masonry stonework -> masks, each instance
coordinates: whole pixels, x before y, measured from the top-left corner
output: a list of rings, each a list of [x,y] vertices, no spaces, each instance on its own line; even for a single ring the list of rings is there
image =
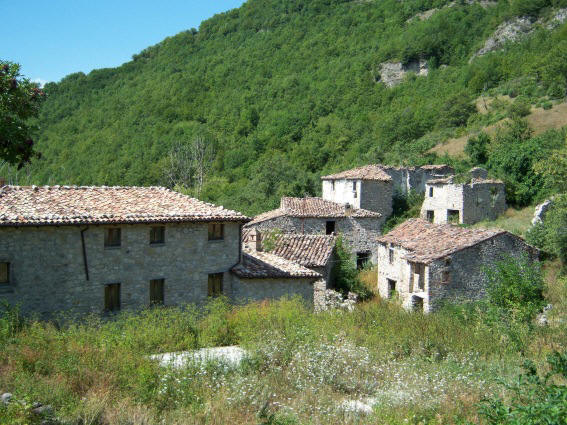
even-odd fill
[[[309,306],[313,306],[314,302],[314,283],[319,280],[315,278],[243,278],[232,275],[231,280],[232,291],[231,296],[232,301],[237,304],[241,304],[252,301],[275,300],[285,297],[290,297],[300,296]]]
[[[239,261],[239,223],[227,222],[224,226],[224,240],[208,241],[208,223],[165,224],[165,243],[160,245],[149,245],[150,224],[138,224],[115,226],[100,225],[74,226],[0,227],[0,260],[10,262],[10,285],[1,290],[0,297],[12,304],[20,304],[23,313],[36,312],[44,315],[64,310],[79,313],[102,312],[104,308],[104,288],[106,284],[120,283],[121,309],[137,309],[149,306],[149,282],[153,279],[164,279],[164,305],[178,305],[188,303],[203,303],[207,300],[208,273],[224,273],[224,282],[230,283],[228,270]],[[121,246],[116,248],[104,248],[104,234],[107,227],[121,227]],[[85,249],[89,280],[86,276],[80,230],[84,230]],[[225,289],[231,292],[228,284]]]

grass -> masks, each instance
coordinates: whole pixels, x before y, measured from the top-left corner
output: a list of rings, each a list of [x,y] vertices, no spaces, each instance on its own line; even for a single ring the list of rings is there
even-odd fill
[[[531,222],[535,209],[533,205],[519,209],[513,208],[514,207],[509,208],[495,220],[489,221],[482,221],[471,226],[471,227],[482,228],[498,228],[506,230],[519,236],[524,237],[526,232],[531,226]]]
[[[483,397],[507,393],[499,379],[509,382],[516,376],[526,356],[541,364],[546,354],[555,349],[566,349],[565,323],[555,319],[550,327],[525,330],[512,342],[507,335],[476,320],[465,311],[449,309],[430,315],[406,312],[394,303],[375,299],[359,306],[354,312],[332,311],[315,314],[297,298],[234,307],[215,299],[204,312],[193,308],[158,308],[136,313],[123,313],[112,321],[104,321],[94,315],[79,321],[59,320],[58,324],[31,320],[20,322],[15,314],[0,318],[0,392],[10,392],[22,402],[0,407],[0,424],[34,423],[29,410],[32,401],[51,404],[61,422],[67,424],[308,424],[441,424],[482,423],[476,406]],[[238,369],[219,364],[193,364],[179,370],[164,369],[148,359],[149,354],[237,343],[250,351],[250,356]],[[548,297],[556,305],[554,314],[565,314],[566,289],[553,262],[547,266],[549,286]],[[340,407],[347,400],[363,400],[372,398],[377,405],[368,416],[346,411]],[[362,279],[368,285],[375,285],[375,269],[362,271]]]

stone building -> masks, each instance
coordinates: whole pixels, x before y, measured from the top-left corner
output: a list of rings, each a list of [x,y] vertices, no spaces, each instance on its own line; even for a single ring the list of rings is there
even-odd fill
[[[362,208],[380,213],[385,219],[392,214],[393,196],[413,192],[424,193],[426,182],[431,179],[445,177],[454,173],[453,169],[446,165],[427,165],[419,167],[397,167],[375,164],[361,167],[322,177],[322,185],[323,199],[339,203],[347,203],[356,208]]]
[[[241,261],[241,225],[250,220],[241,214],[160,187],[78,187],[74,186],[30,187],[6,186],[0,188],[0,299],[19,305],[24,313],[34,312],[48,314],[60,311],[71,311],[81,313],[143,308],[152,304],[177,305],[187,303],[202,303],[210,296],[225,292],[230,293],[230,270]]]
[[[292,234],[277,233],[273,235],[268,235],[270,240],[265,243],[262,239],[262,235],[258,229],[244,229],[243,234],[243,246],[245,251],[250,250],[255,251],[259,250],[268,252],[317,272],[322,276],[326,283],[326,287],[333,288],[333,283],[331,280],[331,271],[336,258],[335,251],[336,235]]]
[[[236,303],[244,303],[252,301],[273,300],[286,296],[291,297],[300,295],[308,305],[316,305],[319,301],[320,295],[326,288],[326,284],[320,273],[302,266],[270,252],[263,252],[259,246],[256,248],[244,247],[242,262],[231,269],[231,299]]]
[[[403,306],[408,309],[417,309],[426,312],[435,311],[444,301],[477,300],[485,296],[487,279],[484,268],[507,256],[518,257],[525,254],[533,259],[537,258],[537,250],[525,243],[523,239],[503,230],[489,230],[465,228],[448,224],[434,224],[422,219],[410,219],[378,239],[378,289],[382,298],[398,296]]]
[[[472,177],[468,183],[455,183],[453,177],[431,180],[426,183],[424,200],[421,210],[421,217],[435,223],[448,223],[472,224],[484,220],[494,220],[506,210],[506,203],[505,186],[502,181],[486,179],[486,171],[481,169],[471,170]]]
[[[338,203],[318,198],[301,198],[283,197],[279,208],[256,216],[253,220],[245,225],[245,229],[256,229],[263,233],[276,229],[284,233],[329,235],[334,234],[341,234],[352,250],[359,265],[367,261],[376,261],[376,247],[375,240],[380,234],[384,219],[380,213],[360,208],[354,208],[351,204]]]

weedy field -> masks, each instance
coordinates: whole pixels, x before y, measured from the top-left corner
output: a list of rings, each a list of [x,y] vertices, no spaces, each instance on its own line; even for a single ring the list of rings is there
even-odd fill
[[[555,308],[548,327],[538,327],[530,323],[495,323],[485,319],[477,307],[448,307],[439,313],[427,315],[403,311],[396,303],[375,299],[360,305],[354,312],[332,311],[315,314],[296,298],[237,307],[216,298],[202,311],[188,305],[184,308],[156,308],[138,313],[123,313],[111,321],[92,316],[76,320],[63,317],[53,322],[20,319],[14,310],[6,311],[0,320],[0,393],[11,392],[15,401],[7,405],[0,404],[0,424],[40,424],[42,419],[30,413],[35,400],[52,406],[58,424],[364,424],[368,423],[415,424],[493,423],[480,413],[483,400],[508,399],[509,390],[505,384],[515,382],[525,360],[530,359],[542,370],[546,370],[545,357],[552,352],[565,350],[567,335],[563,308]],[[216,362],[189,364],[182,369],[164,368],[148,358],[149,354],[237,344],[249,351],[249,356],[238,366]],[[547,301],[557,304],[565,303],[566,282],[551,266]],[[374,405],[370,412],[360,410],[361,405]]]

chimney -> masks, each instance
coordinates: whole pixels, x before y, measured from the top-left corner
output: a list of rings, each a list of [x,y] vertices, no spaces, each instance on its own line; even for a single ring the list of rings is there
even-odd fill
[[[261,252],[262,250],[262,239],[260,231],[256,229],[251,229],[248,233],[248,234],[244,242],[245,248],[251,251],[256,251]]]

